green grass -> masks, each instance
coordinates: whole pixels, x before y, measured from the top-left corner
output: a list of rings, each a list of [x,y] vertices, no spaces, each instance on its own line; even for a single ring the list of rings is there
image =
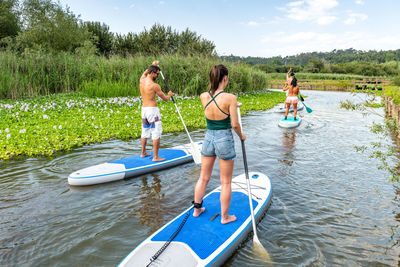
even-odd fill
[[[112,139],[133,139],[140,138],[141,128],[140,106],[141,102],[139,97],[89,98],[80,93],[70,93],[36,97],[24,100],[0,100],[0,157],[0,161],[17,156],[49,156],[58,151],[66,151],[84,145]],[[285,94],[280,92],[259,91],[261,92],[242,93],[238,95],[238,100],[244,104],[241,109],[243,115],[252,110],[264,110],[269,109],[285,100]],[[178,105],[186,125],[190,130],[207,127],[199,97],[193,97],[175,96]],[[162,114],[163,132],[179,132],[184,130],[172,102],[159,101],[159,106]]]

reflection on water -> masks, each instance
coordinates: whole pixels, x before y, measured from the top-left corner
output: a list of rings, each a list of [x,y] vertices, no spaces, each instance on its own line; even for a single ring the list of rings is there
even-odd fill
[[[150,184],[147,177],[140,178],[142,184],[139,188],[137,193],[139,198],[139,202],[133,214],[139,216],[140,222],[141,225],[150,227],[148,234],[152,233],[158,229],[160,225],[160,222],[164,221],[163,215],[166,208],[164,203],[165,201],[165,193],[162,192],[161,180],[159,179],[159,175],[155,174],[151,174],[152,180]]]
[[[304,117],[301,125],[295,129],[283,129],[277,126],[282,114],[271,112],[253,112],[242,118],[247,135],[246,146],[249,170],[267,174],[271,179],[273,191],[273,202],[267,214],[257,226],[259,239],[274,260],[276,266],[394,266],[399,264],[400,189],[387,182],[388,174],[378,168],[366,155],[356,152],[352,146],[369,145],[375,138],[368,128],[373,119],[379,122],[379,117],[364,117],[358,113],[339,109],[340,101],[351,96],[347,93],[303,91],[308,96],[307,101],[313,112],[309,114],[303,112]],[[69,187],[67,177],[74,170],[140,153],[140,139],[127,141],[114,140],[77,148],[70,152],[60,153],[54,158],[37,158],[13,160],[0,163],[0,266],[115,266],[134,248],[153,232],[187,208],[193,199],[194,187],[200,172],[200,167],[190,163],[154,173],[106,184],[84,187]],[[250,238],[235,253],[224,266],[259,266],[264,264],[252,254],[252,239]],[[163,134],[162,147],[171,147],[188,142],[186,133]],[[240,143],[235,139],[236,157],[234,176],[244,173]],[[219,185],[219,167],[217,162],[207,192]],[[204,136],[204,129],[192,132],[192,139],[199,142]]]
[[[286,129],[282,132],[282,139],[283,153],[282,158],[284,159],[278,159],[278,161],[283,163],[288,166],[292,166],[295,161],[293,150],[295,147],[296,136],[296,132],[292,130]]]

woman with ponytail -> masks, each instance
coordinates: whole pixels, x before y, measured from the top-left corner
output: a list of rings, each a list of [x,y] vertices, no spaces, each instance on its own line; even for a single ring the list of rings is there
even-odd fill
[[[296,77],[294,77],[294,73],[292,71],[291,76],[291,80],[286,82],[283,91],[288,91],[288,94],[285,103],[286,107],[285,120],[287,120],[287,118],[289,111],[291,105],[293,105],[294,113],[294,118],[295,122],[297,120],[296,115],[297,117],[297,105],[299,101],[298,98],[299,90],[299,86],[298,86]]]
[[[216,158],[219,158],[221,190],[220,198],[221,204],[221,223],[226,224],[236,220],[236,215],[228,215],[231,198],[231,185],[234,163],[234,159],[236,156],[232,131],[232,127],[241,140],[245,140],[247,136],[243,133],[239,123],[237,110],[238,104],[235,95],[224,92],[229,80],[228,70],[223,64],[213,66],[209,74],[210,80],[210,89],[200,95],[201,102],[204,108],[205,117],[207,122],[207,129],[201,152],[202,156],[201,173],[195,188],[193,217],[198,217],[205,211],[206,207],[202,207],[202,201],[205,194],[206,188],[211,176]]]

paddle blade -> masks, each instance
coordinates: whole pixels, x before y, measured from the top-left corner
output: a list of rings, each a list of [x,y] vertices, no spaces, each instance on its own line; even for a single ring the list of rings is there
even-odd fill
[[[307,112],[310,113],[312,112],[312,109],[308,107],[306,107]]]
[[[253,238],[253,252],[256,257],[268,263],[272,264],[273,262],[268,252],[258,239],[257,235],[254,235]]]
[[[201,154],[199,148],[196,144],[192,142],[191,145],[192,150],[191,153],[192,151],[192,156],[195,163],[196,164],[200,165],[201,163]]]

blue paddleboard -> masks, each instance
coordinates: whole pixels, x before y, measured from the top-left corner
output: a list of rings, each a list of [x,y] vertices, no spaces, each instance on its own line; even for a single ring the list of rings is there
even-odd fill
[[[76,171],[70,174],[68,178],[68,184],[76,186],[91,185],[119,180],[130,177],[156,171],[178,165],[192,161],[192,148],[190,144],[174,147],[170,149],[159,149],[159,157],[165,158],[166,160],[159,162],[152,161],[152,155],[143,158],[138,155],[105,163],[93,166]],[[201,151],[201,142],[194,143]]]
[[[221,224],[220,209],[220,186],[208,194],[203,201],[203,206],[207,209],[198,217],[192,217],[193,209],[189,208],[176,217],[145,240],[137,247],[118,265],[122,267],[131,266],[147,266],[150,262],[150,260],[169,239],[179,227],[189,212],[187,220],[179,232],[168,246],[150,266],[219,266],[225,262],[245,239],[252,230],[250,209],[245,174],[235,177],[232,181],[232,196],[229,214],[236,215],[237,221],[227,224]],[[269,178],[262,173],[254,172],[249,172],[250,179],[253,205],[256,221],[259,221],[270,205],[272,192],[271,185]]]
[[[283,118],[279,121],[278,125],[281,127],[286,128],[293,128],[299,126],[302,120],[301,118],[297,117],[295,121],[294,118],[295,117],[288,117],[287,119]]]

